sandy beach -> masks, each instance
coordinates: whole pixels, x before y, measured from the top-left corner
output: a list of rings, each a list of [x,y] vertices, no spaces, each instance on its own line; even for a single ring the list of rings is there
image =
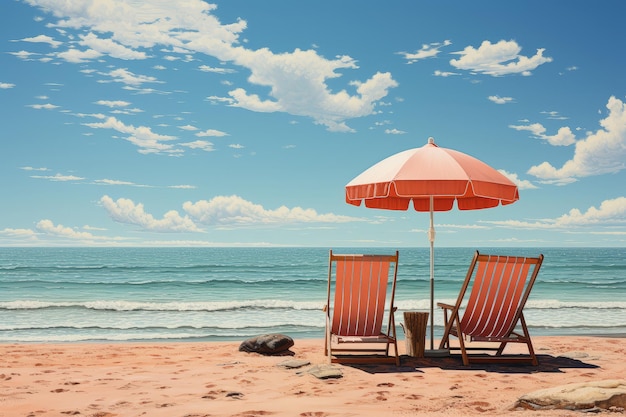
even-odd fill
[[[509,408],[521,395],[540,389],[571,383],[618,379],[626,377],[626,339],[612,337],[567,337],[536,337],[534,343],[541,364],[537,367],[522,365],[479,365],[463,366],[460,357],[418,359],[403,355],[401,367],[390,365],[337,365],[344,375],[340,378],[319,379],[307,372],[312,366],[326,364],[321,340],[310,339],[296,340],[289,356],[266,356],[238,351],[239,342],[79,344],[0,344],[0,415],[4,417],[69,416],[111,417],[116,416],[154,416],[177,417],[216,416],[369,416],[418,415],[423,416],[478,415],[486,416],[510,414]],[[519,415],[564,416],[580,415],[575,411],[550,410],[546,411],[515,411]],[[310,365],[294,370],[279,365],[293,359],[309,361]],[[401,340],[399,353],[404,353],[404,344]]]

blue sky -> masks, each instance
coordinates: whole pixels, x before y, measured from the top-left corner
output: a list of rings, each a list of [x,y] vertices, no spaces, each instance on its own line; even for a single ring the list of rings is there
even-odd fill
[[[432,2],[392,1],[260,1],[6,0],[0,6],[0,99],[2,103],[0,246],[348,246],[427,247],[428,213],[375,210],[345,204],[344,186],[365,169],[392,154],[424,145],[431,135],[440,146],[465,152],[500,170],[520,186],[520,200],[514,204],[487,210],[435,213],[436,246],[500,247],[545,246],[624,246],[626,239],[626,39],[622,30],[626,4],[621,1]]]

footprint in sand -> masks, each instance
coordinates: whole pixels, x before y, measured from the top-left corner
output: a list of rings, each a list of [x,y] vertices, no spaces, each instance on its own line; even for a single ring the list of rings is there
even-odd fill
[[[496,409],[490,405],[492,404],[488,403],[488,402],[478,401],[477,401],[467,404],[474,407],[476,411],[483,412],[492,411]]]

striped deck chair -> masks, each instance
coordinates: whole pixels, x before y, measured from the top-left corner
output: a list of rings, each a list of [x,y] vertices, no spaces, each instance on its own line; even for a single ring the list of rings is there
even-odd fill
[[[326,320],[325,355],[329,357],[329,362],[342,363],[360,363],[391,362],[399,366],[400,362],[397,344],[394,314],[394,299],[398,266],[398,251],[393,255],[350,255],[334,254],[331,249],[329,257],[328,292],[327,304],[324,308]],[[394,349],[394,356],[389,356],[390,344]],[[387,325],[383,332],[383,323],[386,319]]]
[[[445,330],[440,345],[440,349],[460,350],[465,365],[475,362],[529,362],[536,366],[538,363],[524,317],[523,310],[543,261],[543,254],[536,257],[518,257],[480,254],[477,250],[472,261],[455,305],[437,303],[444,311]],[[523,343],[527,345],[529,355],[504,355],[503,351],[508,343]],[[468,355],[468,350],[495,351],[495,355]],[[478,343],[482,346],[466,347],[466,340],[472,342],[494,342],[500,344],[497,348],[489,343]],[[458,338],[459,347],[450,347],[450,335]],[[469,297],[464,296],[471,285]],[[465,305],[462,316],[460,310]]]

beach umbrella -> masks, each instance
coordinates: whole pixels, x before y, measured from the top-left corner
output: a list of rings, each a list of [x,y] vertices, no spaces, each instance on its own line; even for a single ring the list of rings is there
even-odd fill
[[[519,199],[518,187],[496,169],[473,157],[461,152],[437,146],[431,136],[426,145],[397,153],[375,164],[350,181],[345,187],[347,203],[358,206],[363,202],[367,208],[394,210],[408,210],[411,203],[416,212],[430,212],[430,227],[428,231],[428,237],[430,244],[430,347],[433,351],[434,321],[434,249],[435,233],[433,221],[434,212],[451,210],[456,202],[458,210],[472,210],[489,208],[513,203]]]

